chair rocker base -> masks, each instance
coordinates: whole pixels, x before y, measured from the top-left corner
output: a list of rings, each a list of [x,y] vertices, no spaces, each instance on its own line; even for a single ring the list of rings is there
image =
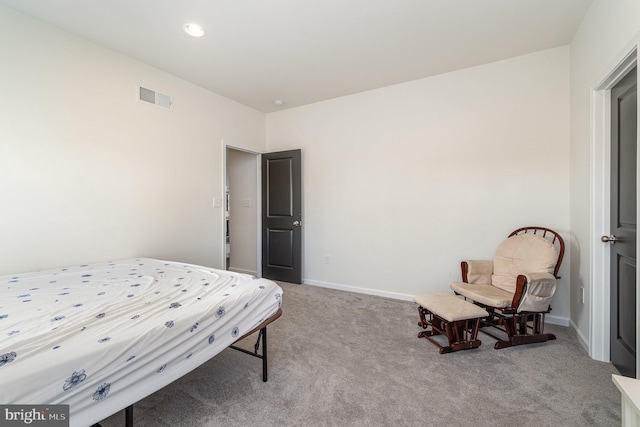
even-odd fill
[[[481,346],[481,340],[464,341],[452,343],[448,346],[443,346],[436,341],[429,337],[436,335],[440,335],[440,333],[435,333],[432,331],[423,331],[418,334],[418,338],[425,338],[427,339],[439,348],[439,353],[444,354],[451,353],[456,351],[477,348]]]
[[[489,318],[481,322],[480,332],[490,336],[498,341],[494,345],[494,349],[502,349],[522,345],[547,342],[556,339],[556,335],[549,333],[544,333],[543,329],[544,321],[544,313],[505,314],[492,311]],[[502,332],[502,336],[489,332],[488,328],[494,328]],[[491,308],[486,309],[491,311]]]
[[[507,340],[498,339],[494,346],[495,349],[501,349],[515,346],[522,345],[545,342],[551,340],[555,340],[556,336],[552,334],[539,334],[535,335],[515,336]],[[486,332],[481,330],[482,332]]]

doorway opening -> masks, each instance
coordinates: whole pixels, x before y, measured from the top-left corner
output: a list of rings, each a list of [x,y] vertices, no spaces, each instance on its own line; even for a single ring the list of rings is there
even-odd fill
[[[259,187],[260,179],[260,154],[237,148],[226,146],[225,151],[225,256],[225,265],[227,270],[256,276],[260,276],[261,264],[259,248],[261,247],[260,229],[259,225],[261,212]]]

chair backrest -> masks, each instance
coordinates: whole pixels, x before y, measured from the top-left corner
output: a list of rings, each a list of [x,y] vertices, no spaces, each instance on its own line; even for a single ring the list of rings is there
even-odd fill
[[[548,228],[536,226],[529,226],[520,228],[512,232],[508,237],[524,234],[532,234],[540,236],[552,242],[558,253],[557,263],[554,269],[553,274],[557,279],[561,279],[558,274],[563,258],[565,250],[565,246],[563,238],[556,232]]]
[[[494,272],[492,276],[492,285],[512,293],[516,291],[516,278],[519,274],[530,273],[549,273],[557,277],[557,274],[564,250],[564,244],[560,236],[550,230],[537,227],[530,227],[517,230],[498,246],[494,260]],[[535,229],[542,230],[539,234],[533,231],[517,233],[526,229],[531,230]]]

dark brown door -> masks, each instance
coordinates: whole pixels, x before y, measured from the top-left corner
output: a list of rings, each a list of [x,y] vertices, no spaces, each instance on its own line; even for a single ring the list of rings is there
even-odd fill
[[[636,67],[611,90],[611,235],[609,239],[611,244],[611,331],[610,339],[611,361],[623,375],[636,378],[636,201],[637,105],[637,88]]]
[[[293,283],[302,283],[302,262],[301,249],[302,226],[301,203],[301,149],[281,152],[262,154],[262,275],[266,278]]]

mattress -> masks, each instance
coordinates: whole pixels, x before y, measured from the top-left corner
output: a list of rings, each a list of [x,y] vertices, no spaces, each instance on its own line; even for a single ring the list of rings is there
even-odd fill
[[[87,426],[99,421],[156,391],[204,363],[277,312],[281,305],[282,289],[274,282],[245,275],[193,265],[145,258],[136,258],[0,277],[0,404],[70,404],[70,426]]]

